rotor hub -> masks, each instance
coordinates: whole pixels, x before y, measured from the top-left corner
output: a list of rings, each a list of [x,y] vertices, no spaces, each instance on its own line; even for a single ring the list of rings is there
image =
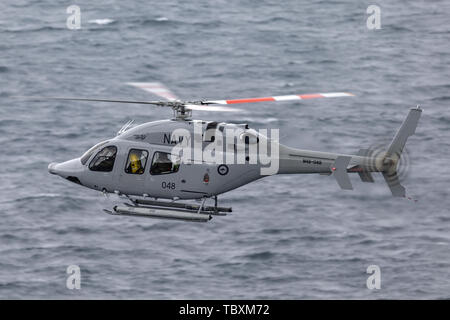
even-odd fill
[[[174,112],[174,116],[176,120],[185,120],[191,117],[192,115],[192,110],[188,109],[183,103],[180,103],[173,106],[172,107],[172,108]]]

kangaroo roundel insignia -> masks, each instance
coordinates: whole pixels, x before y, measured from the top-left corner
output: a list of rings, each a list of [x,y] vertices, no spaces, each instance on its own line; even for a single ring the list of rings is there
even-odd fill
[[[229,170],[228,166],[227,166],[223,164],[219,166],[217,170],[219,171],[217,172],[221,175],[225,175],[228,174]]]

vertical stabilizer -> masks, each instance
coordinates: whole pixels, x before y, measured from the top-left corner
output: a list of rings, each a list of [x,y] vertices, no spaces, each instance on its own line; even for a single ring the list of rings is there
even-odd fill
[[[384,178],[390,189],[393,196],[398,197],[405,197],[405,188],[401,184],[398,177],[397,170],[398,163],[399,161],[408,137],[414,134],[420,118],[422,111],[419,107],[410,110],[408,115],[397,132],[389,146],[385,158],[389,164],[382,172]]]

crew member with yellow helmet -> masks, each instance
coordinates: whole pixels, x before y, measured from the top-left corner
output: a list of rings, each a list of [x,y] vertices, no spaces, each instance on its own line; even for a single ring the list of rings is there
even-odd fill
[[[143,168],[141,163],[140,156],[137,154],[133,152],[131,152],[129,158],[129,165],[126,172],[136,174],[141,174],[144,172],[144,168]]]

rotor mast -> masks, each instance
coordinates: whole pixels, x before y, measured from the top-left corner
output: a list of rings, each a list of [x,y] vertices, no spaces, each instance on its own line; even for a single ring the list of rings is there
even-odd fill
[[[184,121],[192,116],[192,110],[186,108],[185,104],[183,102],[179,101],[176,101],[171,103],[170,108],[171,106],[174,112],[174,116],[176,120]]]

